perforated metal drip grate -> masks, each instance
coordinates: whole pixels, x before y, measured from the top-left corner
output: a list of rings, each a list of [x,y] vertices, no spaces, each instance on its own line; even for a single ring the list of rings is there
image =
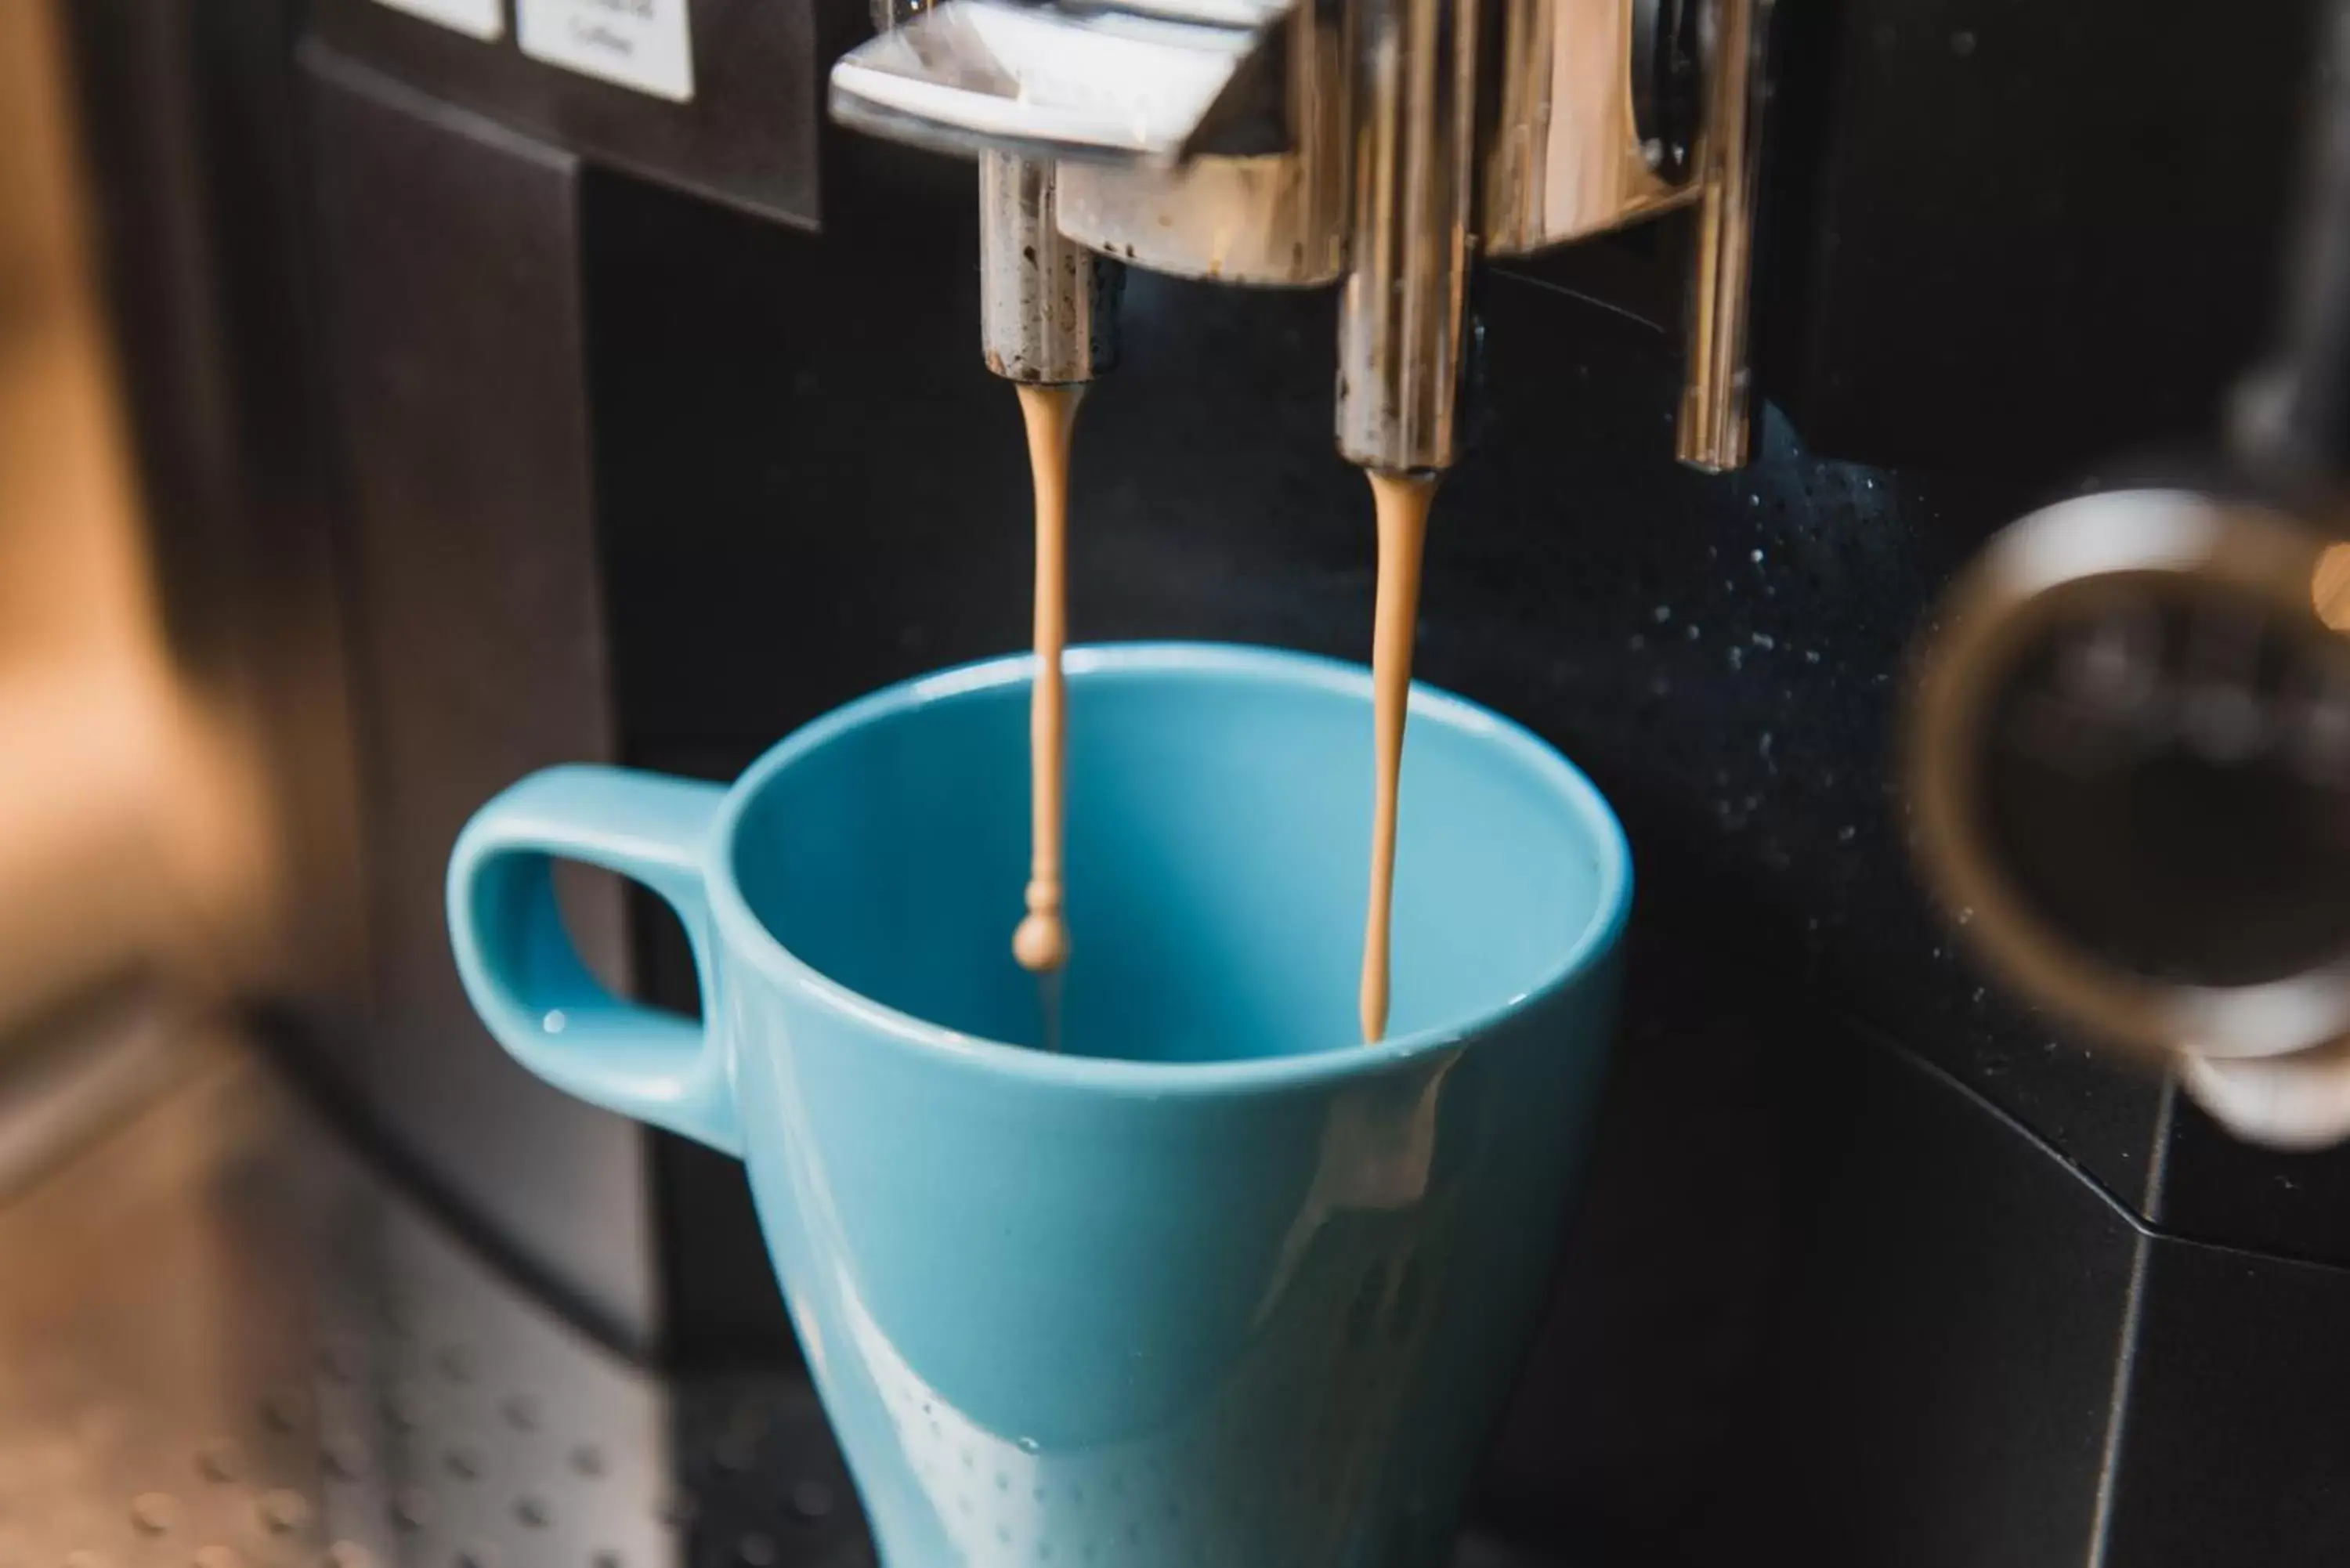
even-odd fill
[[[666,1382],[611,1355],[494,1273],[343,1148],[261,1065],[225,1045],[191,1082],[0,1209],[0,1568],[872,1568],[875,1561],[852,1489],[813,1392],[796,1376],[756,1374]],[[1471,1542],[1459,1568],[1523,1568]]]
[[[440,1568],[661,1568],[707,1559],[671,1459],[691,1445],[676,1428],[694,1402],[600,1349],[487,1269],[352,1157],[255,1062],[228,1047],[198,1076],[0,1211],[0,1568],[302,1568],[406,1564]],[[781,1481],[847,1493],[826,1443],[806,1474]],[[790,1391],[758,1389],[755,1408],[782,1407]]]

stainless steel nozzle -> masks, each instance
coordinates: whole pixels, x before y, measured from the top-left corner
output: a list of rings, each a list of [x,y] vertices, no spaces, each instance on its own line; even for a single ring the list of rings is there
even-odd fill
[[[1358,0],[1356,21],[1354,195],[1348,275],[1341,299],[1336,428],[1341,454],[1366,468],[1393,472],[1449,468],[1459,453],[1458,423],[1476,139],[1477,5],[1474,0]]]
[[[1063,236],[1057,224],[1055,168],[993,149],[980,155],[980,189],[983,354],[991,371],[1019,383],[1086,382],[1115,367],[1118,350],[1117,304],[1124,275],[1121,265]]]

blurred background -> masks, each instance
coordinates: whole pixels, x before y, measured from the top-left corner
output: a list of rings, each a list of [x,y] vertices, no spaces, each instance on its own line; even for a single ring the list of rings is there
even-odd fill
[[[60,0],[0,0],[0,1047],[46,1034],[55,1019],[124,988],[200,1002],[265,966],[273,863],[259,783],[243,761],[242,716],[231,696],[189,677],[175,661],[157,598],[154,560],[91,249],[91,224],[57,23]]]

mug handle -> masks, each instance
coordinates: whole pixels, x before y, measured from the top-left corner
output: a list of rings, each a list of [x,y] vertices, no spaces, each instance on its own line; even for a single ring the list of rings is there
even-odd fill
[[[447,915],[456,965],[469,1000],[494,1039],[531,1073],[589,1103],[671,1130],[737,1157],[743,1153],[728,1054],[712,1033],[712,929],[701,860],[726,790],[705,783],[613,767],[580,764],[550,768],[526,777],[483,805],[462,832],[452,851],[446,883]],[[558,857],[600,867],[644,885],[666,900],[681,920],[693,953],[705,1015],[693,1020],[613,997],[587,970],[562,923],[554,897],[552,861]]]

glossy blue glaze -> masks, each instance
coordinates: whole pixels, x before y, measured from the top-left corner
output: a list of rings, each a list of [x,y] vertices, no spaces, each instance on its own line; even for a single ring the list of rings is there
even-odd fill
[[[1042,1052],[1038,983],[1008,956],[1026,868],[1027,659],[1003,659],[919,680],[867,698],[795,732],[727,790],[598,767],[551,770],[491,801],[461,836],[449,873],[450,921],[461,975],[492,1033],[531,1069],[585,1098],[743,1154],[793,1318],[889,1567],[1417,1565],[1442,1560],[1459,1500],[1532,1332],[1584,1155],[1607,1052],[1630,867],[1619,828],[1589,783],[1530,733],[1469,703],[1416,688],[1401,800],[1392,1038],[1367,1048],[1353,1038],[1370,805],[1371,730],[1367,671],[1269,649],[1138,644],[1070,652],[1070,920],[1063,1054]],[[546,857],[583,858],[648,882],[680,912],[702,966],[703,1023],[655,1014],[601,994],[561,937]]]

